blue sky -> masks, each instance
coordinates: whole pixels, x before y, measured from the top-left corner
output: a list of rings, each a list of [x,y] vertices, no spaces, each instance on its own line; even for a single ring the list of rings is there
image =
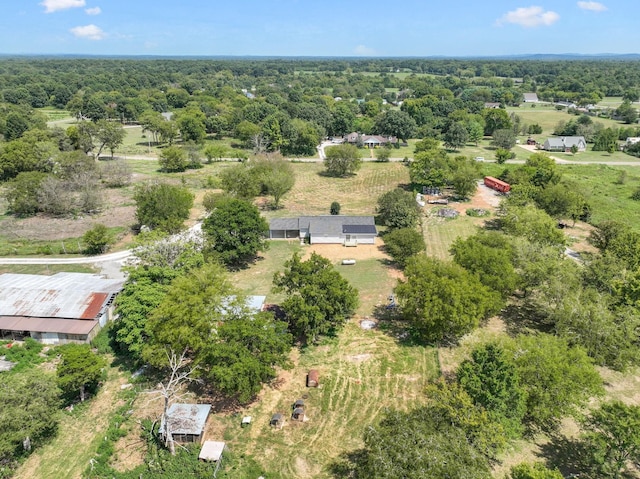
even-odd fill
[[[361,56],[481,56],[538,53],[638,53],[640,49],[640,30],[637,23],[637,0],[572,1],[566,0],[527,1],[417,0],[230,0],[3,0],[0,21],[0,53],[15,54],[184,55]]]

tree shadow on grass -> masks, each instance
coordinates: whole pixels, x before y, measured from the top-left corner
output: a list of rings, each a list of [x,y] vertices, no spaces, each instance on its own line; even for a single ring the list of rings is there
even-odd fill
[[[561,435],[553,435],[549,442],[540,445],[540,451],[539,456],[545,460],[547,468],[558,468],[564,477],[576,477],[585,478],[598,477],[594,469],[591,455],[585,442],[579,439],[566,437]]]
[[[366,452],[363,448],[358,450],[350,451],[343,453],[335,460],[327,466],[327,468],[332,477],[336,479],[353,479],[357,478],[356,471],[356,464],[364,459]]]
[[[374,308],[372,315],[377,321],[377,328],[384,333],[396,340],[399,345],[409,347],[423,345],[425,344],[418,340],[413,333],[411,326],[408,321],[403,320],[398,307],[390,307],[387,305],[379,305]]]
[[[348,179],[357,176],[357,173],[348,173],[343,175],[339,175],[329,172],[325,170],[322,170],[317,173],[319,176],[328,178],[339,179]]]
[[[506,325],[507,333],[512,336],[529,332],[534,331],[549,333],[553,328],[549,325],[544,323],[545,317],[541,314],[539,310],[532,305],[526,302],[521,302],[517,304],[511,303],[502,311],[502,317]]]

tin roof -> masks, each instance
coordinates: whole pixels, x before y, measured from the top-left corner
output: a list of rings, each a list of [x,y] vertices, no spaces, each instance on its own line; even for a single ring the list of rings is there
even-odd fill
[[[15,331],[27,331],[45,333],[57,333],[81,335],[87,335],[100,324],[97,320],[80,320],[53,318],[25,317],[6,316],[0,316],[0,330]]]
[[[207,418],[211,409],[211,405],[205,404],[173,404],[168,409],[167,414],[169,421],[169,429],[173,435],[199,435],[203,432]],[[164,417],[161,423],[161,430],[164,430]]]
[[[51,276],[9,273],[0,275],[0,313],[4,316],[12,316],[44,318],[94,319],[99,316],[109,299],[122,289],[123,281],[104,279],[98,275],[79,273],[58,273]]]

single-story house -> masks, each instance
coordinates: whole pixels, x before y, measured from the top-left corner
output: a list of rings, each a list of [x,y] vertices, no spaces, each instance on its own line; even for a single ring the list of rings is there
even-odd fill
[[[270,221],[269,235],[271,239],[291,239],[298,238],[302,241],[308,239],[310,244],[341,244],[351,246],[362,244],[374,244],[377,231],[373,216],[356,216],[327,215],[323,216],[303,216],[295,218],[278,218]]]
[[[529,92],[531,93],[523,93],[524,102],[527,103],[534,103],[539,102],[539,100],[537,94],[538,93],[533,93]]]
[[[577,108],[577,106],[574,102],[566,101],[558,101],[554,103],[559,106],[565,107],[569,109],[573,108]]]
[[[569,136],[565,137],[557,137],[549,138],[544,142],[543,147],[544,150],[548,151],[571,152],[571,148],[575,145],[577,147],[577,151],[581,152],[586,151],[586,139],[582,136]]]
[[[123,288],[123,281],[107,279],[95,274],[67,273],[62,272],[51,276],[24,274],[0,274],[0,338],[20,340],[27,336],[46,344],[89,343],[106,323],[113,319],[114,299]]]
[[[211,409],[211,405],[205,404],[182,404],[176,403],[171,405],[167,411],[168,428],[175,442],[180,443],[201,443],[203,439],[203,433],[205,429],[207,420]],[[163,440],[165,433],[165,416],[161,420],[160,429]]]
[[[499,109],[501,106],[502,105],[498,102],[485,102],[484,104],[484,108],[487,109]]]
[[[392,136],[372,135],[363,135],[357,132],[353,132],[349,134],[344,136],[344,142],[351,144],[357,144],[361,142],[363,145],[369,148],[373,148],[377,147],[384,146],[390,143],[393,144],[397,143],[397,138]]]

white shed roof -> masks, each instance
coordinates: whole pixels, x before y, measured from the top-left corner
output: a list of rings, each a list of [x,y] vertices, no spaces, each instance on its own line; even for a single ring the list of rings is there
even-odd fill
[[[209,441],[205,441],[203,445],[199,455],[199,459],[214,462],[219,461],[223,453],[225,446],[225,442]]]

